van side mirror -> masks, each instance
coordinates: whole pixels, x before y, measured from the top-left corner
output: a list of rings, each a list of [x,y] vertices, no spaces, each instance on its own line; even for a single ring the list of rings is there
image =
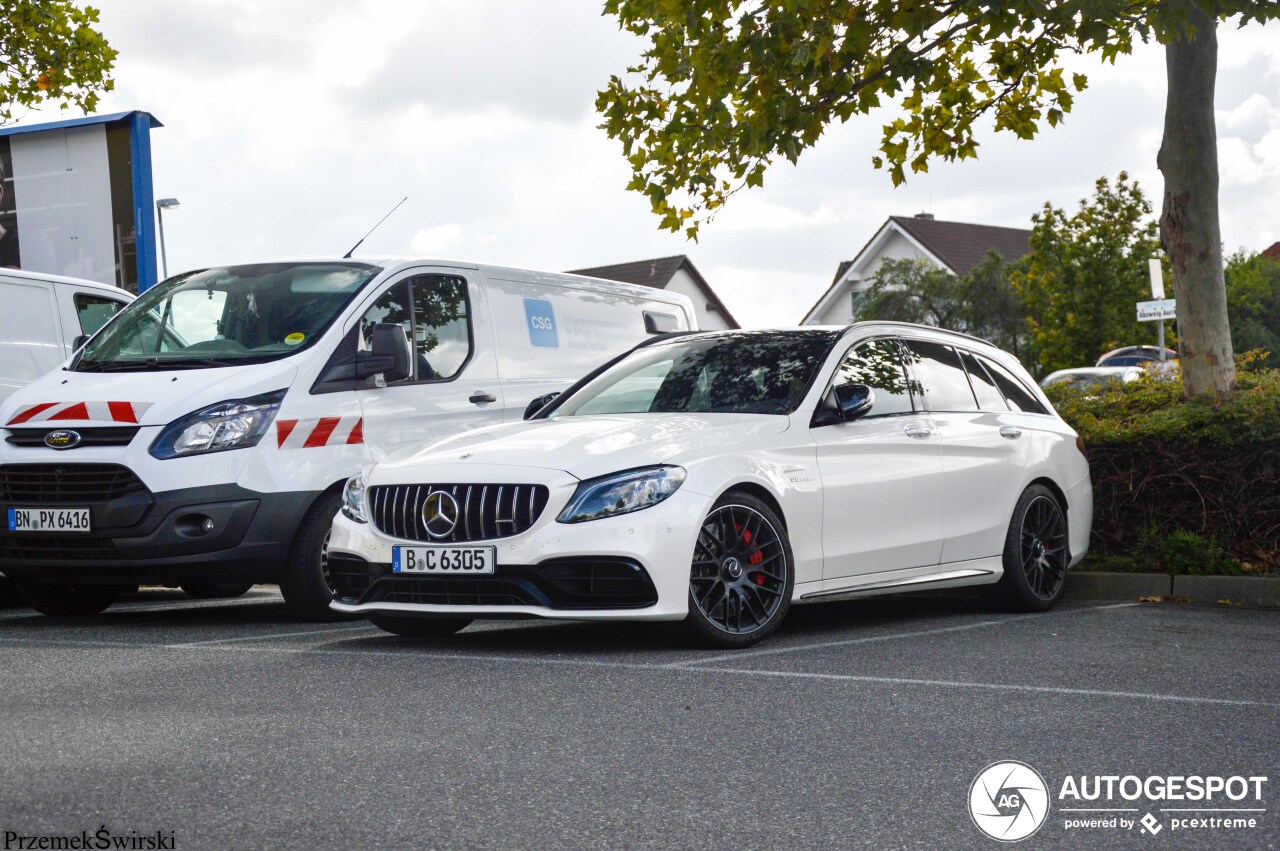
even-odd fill
[[[841,416],[844,422],[853,422],[868,413],[874,405],[875,399],[874,392],[870,386],[858,383],[848,383],[839,385],[834,388],[835,399]]]
[[[528,420],[538,412],[561,394],[558,392],[554,392],[535,398],[529,403],[524,412],[523,419]]]
[[[75,337],[72,343],[72,352],[74,353],[83,347],[90,339],[89,335],[82,334]]]
[[[355,364],[355,376],[359,381],[381,374],[387,384],[404,380],[412,375],[412,348],[403,327],[396,323],[378,323],[373,327],[370,351],[358,353]]]

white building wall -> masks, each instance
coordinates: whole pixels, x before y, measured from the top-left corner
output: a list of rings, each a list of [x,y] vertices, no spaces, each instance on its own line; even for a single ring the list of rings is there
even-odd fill
[[[692,300],[699,328],[703,330],[726,330],[731,326],[718,311],[708,310],[709,299],[705,293],[690,274],[682,268],[676,271],[671,280],[665,288],[667,291],[679,293],[687,296]]]
[[[825,309],[812,316],[806,324],[815,325],[845,325],[852,320],[851,292],[864,290],[870,286],[881,263],[887,260],[901,260],[905,259],[924,260],[930,259],[902,234],[891,228],[887,235],[874,252],[864,256],[846,272],[846,280],[836,286],[839,292]]]

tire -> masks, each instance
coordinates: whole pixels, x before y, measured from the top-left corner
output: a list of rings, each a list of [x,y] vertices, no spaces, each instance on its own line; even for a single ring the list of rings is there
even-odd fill
[[[242,596],[252,588],[254,583],[250,582],[240,583],[204,583],[184,584],[179,587],[190,596],[199,599],[230,599]]]
[[[330,491],[321,495],[305,516],[296,535],[280,579],[280,589],[290,612],[301,620],[313,622],[326,622],[353,619],[353,616],[335,612],[328,607],[334,596],[334,590],[328,577],[326,551],[333,520],[340,508],[342,498],[338,492]]]
[[[733,649],[751,646],[774,632],[788,613],[794,582],[794,562],[786,528],[774,510],[762,500],[743,492],[730,492],[717,499],[703,522],[692,557],[689,592],[689,613],[684,624],[696,642],[704,646]]]
[[[473,619],[463,618],[402,616],[375,612],[368,615],[370,622],[384,631],[408,638],[427,639],[439,639],[449,637],[460,631],[471,623]]]
[[[31,608],[45,615],[53,617],[84,617],[98,614],[108,608],[127,589],[119,586],[55,584],[16,578],[15,582],[20,598]]]
[[[1056,496],[1045,485],[1033,484],[1024,491],[1016,504],[1007,534],[1003,555],[1004,574],[996,584],[983,587],[983,595],[989,604],[1003,611],[1040,612],[1049,610],[1061,596],[1069,563],[1068,530],[1064,511]]]

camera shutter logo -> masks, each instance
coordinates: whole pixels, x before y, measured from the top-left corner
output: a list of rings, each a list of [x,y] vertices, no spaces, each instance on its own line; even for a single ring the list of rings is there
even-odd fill
[[[1013,761],[1000,761],[987,766],[974,780],[969,791],[969,811],[975,825],[987,836],[1003,842],[1015,842],[1033,835],[1046,821],[1049,810],[1049,796],[1046,783],[1037,771],[1024,763]]]
[[[430,493],[424,502],[422,510],[422,517],[428,533],[432,538],[440,539],[448,536],[453,532],[459,518],[459,509],[456,499],[448,492],[437,490]]]

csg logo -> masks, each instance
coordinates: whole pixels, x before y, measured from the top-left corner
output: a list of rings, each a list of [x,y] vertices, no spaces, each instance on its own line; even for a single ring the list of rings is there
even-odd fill
[[[558,336],[553,305],[549,300],[525,297],[524,304],[530,341],[532,346],[540,348],[558,348]]]
[[[987,836],[1003,842],[1015,842],[1033,835],[1046,821],[1049,809],[1049,797],[1046,782],[1037,771],[1024,763],[1013,761],[1002,761],[991,764],[981,771],[971,785],[969,792],[969,811],[975,825]]]

